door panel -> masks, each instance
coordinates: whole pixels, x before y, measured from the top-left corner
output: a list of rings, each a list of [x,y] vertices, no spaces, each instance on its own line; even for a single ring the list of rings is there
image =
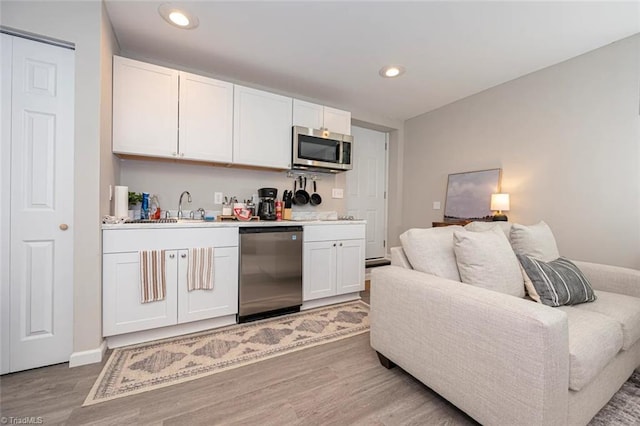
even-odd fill
[[[307,301],[332,296],[336,294],[336,241],[323,241],[321,242],[309,242],[303,244],[303,300]]]
[[[386,144],[387,134],[353,126],[352,131],[356,148],[355,147],[353,158],[354,165],[353,170],[347,172],[346,180],[347,194],[347,214],[358,218],[367,220],[366,255],[367,259],[384,257],[386,253],[385,243],[386,227],[386,205],[385,192],[387,172],[386,167]]]
[[[188,291],[187,281],[188,255],[188,250],[179,250],[179,259],[178,300],[178,323],[193,321],[234,314],[238,313],[238,247],[223,247],[214,249],[214,290],[198,290]]]
[[[364,258],[363,253],[365,248],[365,244],[363,240],[346,240],[338,242],[337,251],[337,294],[342,294],[360,291],[364,290],[364,280],[365,266],[363,260]]]
[[[3,81],[11,76],[11,132],[9,142],[3,137],[3,147],[8,143],[11,154],[10,188],[10,245],[11,249],[10,272],[10,370],[15,371],[68,361],[72,350],[73,306],[73,186],[74,130],[73,125],[74,105],[74,52],[69,50],[11,36],[13,50],[10,64],[3,63]]]
[[[107,254],[103,256],[103,336],[108,336],[177,324],[177,288],[176,284],[178,271],[176,251],[165,251],[165,263],[166,291],[164,300],[146,303],[141,303],[140,274],[140,256],[139,252]]]

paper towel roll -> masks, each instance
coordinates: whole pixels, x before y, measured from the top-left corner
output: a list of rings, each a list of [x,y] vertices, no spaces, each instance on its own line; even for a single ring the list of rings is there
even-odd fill
[[[114,200],[114,216],[119,217],[128,217],[128,186],[115,186]]]

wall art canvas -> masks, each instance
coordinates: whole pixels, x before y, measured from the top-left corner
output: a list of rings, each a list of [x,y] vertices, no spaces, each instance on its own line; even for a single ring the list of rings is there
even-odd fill
[[[449,221],[466,219],[483,220],[489,220],[492,215],[490,208],[491,193],[500,192],[501,184],[501,168],[486,170],[449,174],[446,195],[444,220]]]

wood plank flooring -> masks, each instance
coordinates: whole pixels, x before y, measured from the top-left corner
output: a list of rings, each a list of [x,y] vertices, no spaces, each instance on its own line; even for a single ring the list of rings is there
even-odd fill
[[[8,375],[0,377],[0,415],[6,417],[42,417],[44,424],[97,425],[125,425],[130,424],[153,425],[328,425],[401,425],[416,424],[461,425],[476,424],[470,418],[399,368],[388,370],[381,366],[369,343],[369,333],[310,348],[174,386],[85,407],[81,405],[102,368],[102,363],[69,369],[67,363]],[[368,300],[368,294],[363,294],[363,299]]]

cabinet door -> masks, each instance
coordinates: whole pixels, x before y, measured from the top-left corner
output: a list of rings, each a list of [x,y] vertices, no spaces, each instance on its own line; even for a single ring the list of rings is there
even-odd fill
[[[178,71],[120,57],[114,56],[113,83],[113,152],[160,157],[177,157],[178,117]]]
[[[292,98],[282,96],[262,91],[235,85],[234,90],[234,124],[233,147],[233,163],[283,169],[290,168],[291,159],[292,119]]]
[[[293,125],[307,127],[315,129],[319,129],[323,127],[324,119],[323,117],[324,113],[324,106],[307,102],[296,99],[293,99]]]
[[[351,113],[347,111],[340,110],[328,107],[324,107],[324,127],[328,129],[331,132],[344,134],[351,135]]]
[[[165,256],[166,295],[165,300],[141,304],[140,262],[138,252],[104,254],[103,259],[103,336],[109,336],[177,324],[177,296],[176,292],[177,270],[176,251],[166,251]]]
[[[336,294],[336,241],[322,241],[320,242],[309,242],[303,244],[303,300],[307,301],[332,296]]]
[[[203,161],[232,162],[233,94],[233,84],[180,71],[179,135],[178,144],[180,158]]]
[[[337,246],[337,294],[342,294],[355,292],[364,290],[365,262],[365,243],[363,239],[357,240],[348,240],[338,241]]]
[[[210,290],[198,290],[188,291],[187,280],[188,256],[188,250],[179,250],[178,307],[178,322],[181,323],[235,314],[238,312],[238,247],[221,247],[214,250],[214,288]]]

